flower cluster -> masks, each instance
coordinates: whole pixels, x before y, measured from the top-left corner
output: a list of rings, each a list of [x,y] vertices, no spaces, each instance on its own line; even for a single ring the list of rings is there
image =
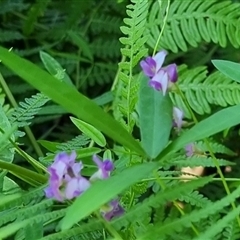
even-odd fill
[[[159,91],[162,90],[164,96],[166,94],[167,90],[167,89],[171,87],[172,83],[176,82],[178,77],[176,64],[171,64],[165,67],[162,67],[164,61],[168,51],[162,50],[152,57],[148,57],[140,62],[140,65],[145,75],[150,78],[149,85],[155,89]]]
[[[101,179],[105,179],[109,177],[111,172],[114,168],[112,161],[108,160],[101,161],[97,155],[93,155],[93,160],[99,169],[91,176],[89,180],[81,175],[81,171],[83,168],[82,162],[75,162],[77,156],[75,151],[69,155],[64,152],[61,153],[57,154],[52,165],[47,169],[50,175],[48,187],[45,190],[45,194],[47,198],[53,198],[61,202],[72,199],[80,195],[90,187],[92,182]],[[107,220],[111,220],[111,218],[122,215],[124,211],[117,200],[113,200],[101,208],[100,211],[103,217]]]

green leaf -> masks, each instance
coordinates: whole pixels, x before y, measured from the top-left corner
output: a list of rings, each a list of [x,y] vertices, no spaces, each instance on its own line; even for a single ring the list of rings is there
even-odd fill
[[[148,164],[143,164],[132,167],[125,170],[119,174],[109,178],[110,179],[103,180],[96,182],[85,192],[75,200],[73,204],[69,207],[65,216],[60,224],[62,230],[68,229],[76,223],[93,212],[99,209],[103,205],[114,198],[125,189],[127,188],[149,174],[152,171],[157,168],[157,163],[146,163]]]
[[[225,60],[212,60],[213,65],[222,73],[226,76],[237,82],[240,82],[240,64],[238,63],[233,62]]]
[[[103,134],[98,130],[94,127],[89,124],[86,123],[76,118],[72,117],[70,117],[71,120],[77,128],[81,131],[87,136],[90,138],[96,143],[100,146],[103,147],[106,145],[106,140]]]
[[[140,86],[138,107],[139,115],[139,122],[141,134],[141,140],[143,147],[148,154],[151,158],[155,158],[166,146],[169,140],[169,137],[172,126],[172,104],[170,99],[168,95],[163,96],[162,92],[156,90],[152,88],[148,85],[148,79],[143,74],[140,78]]]
[[[28,179],[29,178],[33,180],[37,183],[37,185],[43,184],[47,182],[47,176],[45,176],[41,174],[35,172],[27,169],[23,167],[21,167],[11,163],[7,163],[3,161],[0,160],[0,168],[3,169],[7,170],[13,173],[15,174],[13,175],[21,176],[21,178],[26,179],[24,178]]]
[[[69,86],[65,83],[58,80],[51,76],[46,72],[42,70],[38,67],[25,59],[21,58],[4,48],[0,47],[0,54],[2,62],[7,66],[14,72],[34,87],[45,94],[58,104],[62,106],[68,111],[84,121],[90,124],[107,135],[114,140],[126,147],[142,155],[146,155],[144,151],[136,140],[115,120],[108,114],[106,113],[98,106],[86,97],[78,92],[75,88]]]
[[[70,78],[63,68],[62,67],[55,59],[45,52],[41,51],[40,52],[40,57],[46,69],[47,69],[50,74],[58,79],[63,81],[72,86],[74,86]]]
[[[166,148],[163,152],[159,154],[156,160],[160,159],[167,154],[174,151],[175,152],[186,146],[188,144],[208,137],[221,131],[225,130],[225,129],[236,125],[240,123],[240,105],[236,105],[236,106],[229,107],[218,112],[200,122],[194,126],[189,130],[185,132]]]
[[[60,143],[48,141],[46,140],[38,140],[37,142],[41,144],[41,146],[42,146],[48,150],[48,151],[53,152],[57,151],[57,147]]]

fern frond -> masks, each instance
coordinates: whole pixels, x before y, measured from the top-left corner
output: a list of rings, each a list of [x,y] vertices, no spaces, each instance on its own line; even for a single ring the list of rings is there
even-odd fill
[[[214,159],[213,161],[212,157],[200,156],[184,157],[186,156],[179,156],[177,160],[176,158],[172,163],[171,166],[176,166],[180,168],[183,167],[195,167],[199,166],[206,167],[216,167],[215,163],[214,165]],[[223,159],[217,159],[219,166],[226,166],[235,165],[234,163]]]
[[[17,193],[17,194],[1,196],[0,209],[0,211],[5,211],[3,210],[9,209],[15,207],[26,205],[31,201],[37,201],[43,197],[44,196],[43,189],[46,186],[42,186],[42,187],[35,189],[27,193]]]
[[[106,39],[100,38],[92,42],[90,47],[92,51],[97,57],[106,58],[119,58],[121,54],[120,53],[120,49],[121,45],[118,40],[112,39]]]
[[[34,118],[34,115],[36,115],[44,104],[49,101],[49,98],[44,95],[45,94],[39,93],[35,95],[34,94],[31,98],[27,98],[26,97],[25,102],[21,102],[19,103],[20,107],[16,108],[11,117],[10,120],[12,124],[16,122],[19,127],[23,127],[26,126],[30,124],[30,120]]]
[[[61,143],[61,144],[57,146],[57,149],[61,151],[67,151],[76,150],[82,148],[82,147],[87,145],[90,141],[89,137],[88,137],[84,135],[79,135],[77,136],[71,140],[64,143]]]
[[[240,14],[239,10],[240,4],[238,3],[232,3],[232,1],[204,0],[203,1],[195,0],[188,4],[184,1],[174,0],[170,5],[169,13],[163,35],[159,44],[158,49],[168,49],[176,53],[180,50],[186,52],[190,46],[197,47],[201,41],[217,43],[222,47],[226,47],[228,40],[235,48],[239,48],[240,44],[239,35],[239,31],[240,27],[238,21]],[[155,14],[156,18],[154,19],[150,18],[151,22],[149,22],[151,36],[149,39],[148,43],[151,48],[154,48],[163,25],[163,22],[159,12],[156,13],[156,9],[160,11],[159,3],[156,1],[152,6],[150,13]]]
[[[157,237],[159,238],[163,236],[168,236],[173,232],[178,232],[182,231],[183,228],[190,227],[192,222],[198,222],[207,217],[214,214],[222,209],[226,206],[230,205],[236,198],[240,196],[240,187],[233,192],[229,195],[214,203],[209,204],[202,209],[193,211],[189,214],[183,216],[179,219],[172,220],[171,222],[164,224],[160,223],[155,225],[154,227],[150,227],[144,236],[142,236],[138,239],[147,239],[151,236],[153,239]],[[239,206],[237,211],[238,212],[240,207]]]
[[[219,239],[220,240],[236,240],[240,239],[240,231],[238,223],[235,221],[233,221],[229,223],[228,224],[224,230],[223,231]]]
[[[232,221],[233,219],[239,215],[240,211],[240,206],[237,207],[237,208],[231,211],[226,216],[221,219],[216,223],[213,225],[212,225],[196,238],[194,240],[211,239],[217,234],[222,231],[223,228],[228,225],[228,223]]]
[[[1,228],[0,234],[0,238],[5,238],[10,235],[9,233],[13,234],[14,233],[20,229],[30,224],[42,222],[43,224],[48,222],[49,221],[57,220],[58,219],[62,217],[66,214],[66,209],[60,209],[62,210],[51,211],[53,212],[39,214],[37,215],[23,220],[17,221],[6,226]]]
[[[223,107],[230,105],[235,105],[240,103],[240,84],[237,83],[224,76],[221,72],[216,72],[207,76],[207,72],[206,67],[197,67],[188,71],[186,65],[179,66],[179,74],[180,76],[178,81],[179,87],[184,94],[191,108],[197,113],[201,115],[211,113],[211,105],[215,105]],[[175,92],[171,92],[170,96],[174,104],[184,111],[184,113],[187,118],[191,118],[189,111],[179,95]]]
[[[122,113],[117,115],[121,117],[121,114],[126,118],[126,124],[122,124],[131,132],[133,127],[135,123],[135,119],[132,115],[137,101],[137,97],[138,83],[137,78],[133,78],[133,70],[140,60],[142,58],[145,56],[148,50],[144,46],[148,38],[148,34],[144,34],[146,29],[145,28],[148,11],[148,1],[140,0],[131,0],[132,4],[127,6],[127,11],[128,18],[124,18],[124,23],[128,26],[122,26],[121,30],[126,37],[120,38],[120,41],[124,46],[121,51],[123,57],[123,61],[119,63],[119,81],[118,90],[119,95],[115,101],[118,102],[117,110],[118,110]]]
[[[105,14],[96,14],[93,19],[90,27],[93,34],[97,34],[105,32],[106,33],[110,34],[114,34],[114,33],[119,35],[120,33],[119,29],[122,24],[122,20],[121,17],[114,16]]]
[[[84,77],[88,76],[88,80],[86,83],[90,86],[94,86],[95,84],[104,85],[104,84],[112,82],[116,73],[116,71],[117,69],[115,64],[111,64],[110,63],[106,64],[103,64],[95,65],[92,70],[88,74],[88,70],[82,72],[82,79],[84,79]]]
[[[219,143],[212,141],[211,139],[208,143],[210,147],[213,152],[214,153],[218,153],[225,154],[229,156],[236,156],[237,154],[230,149],[223,145]],[[202,141],[200,141],[196,143],[196,147],[199,149],[200,149],[205,152],[207,152],[209,149],[208,145],[207,147],[206,144]]]
[[[23,207],[19,206],[18,209],[13,208],[15,209],[9,211],[5,214],[1,216],[0,222],[0,226],[1,226],[16,219],[20,217],[28,218],[29,216],[33,216],[40,213],[41,212],[53,204],[53,200],[49,199],[48,199],[46,200],[45,200],[32,206]]]
[[[5,1],[1,2],[0,14],[4,14],[12,11],[19,11],[19,12],[26,9],[31,5],[26,3],[25,4],[22,0],[18,1],[12,0],[7,0],[9,1]]]
[[[24,37],[20,32],[8,30],[1,30],[1,33],[0,42],[8,42],[16,40],[20,40],[24,38]]]
[[[123,226],[127,226],[129,223],[140,222],[152,211],[152,208],[157,208],[162,205],[169,201],[171,201],[175,200],[181,196],[196,188],[204,185],[211,181],[211,178],[207,177],[208,178],[203,178],[191,181],[186,183],[182,183],[176,186],[174,186],[170,188],[151,196],[150,198],[146,199],[143,203],[135,205],[130,211],[123,216],[117,219],[112,222],[114,227],[118,229],[119,229]],[[141,212],[141,217],[139,216],[139,212]]]
[[[183,201],[187,203],[190,203],[191,205],[203,208],[208,204],[212,203],[211,202],[208,198],[205,197],[197,191],[193,191],[193,192],[182,195],[178,200]]]
[[[97,239],[101,239],[102,235],[101,228],[102,230],[103,226],[101,222],[97,220],[98,221],[94,221],[87,224],[81,224],[81,226],[80,227],[76,227],[71,229],[62,231],[58,233],[51,234],[47,236],[40,239],[38,240],[56,240],[69,239],[74,236],[75,236],[80,240],[86,240],[93,239],[93,240]]]

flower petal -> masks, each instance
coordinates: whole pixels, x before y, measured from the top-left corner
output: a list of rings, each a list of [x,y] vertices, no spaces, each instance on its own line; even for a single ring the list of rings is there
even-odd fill
[[[156,71],[156,64],[155,60],[151,57],[147,57],[146,59],[141,61],[140,64],[141,67],[145,75],[149,77],[153,77],[155,75]]]
[[[155,60],[156,64],[156,73],[160,70],[162,66],[166,56],[168,54],[166,50],[161,50],[163,51],[159,51],[153,58]]]
[[[113,165],[112,161],[107,159],[108,160],[104,160],[103,163],[103,167],[105,171],[112,171],[114,169],[114,165]]]
[[[109,221],[114,217],[116,217],[120,216],[124,214],[124,210],[121,205],[120,205],[118,200],[114,200],[112,201],[111,201],[105,209],[103,208],[100,210],[104,218]]]
[[[102,168],[103,167],[103,163],[100,159],[95,153],[93,156],[93,160],[96,164],[98,167],[98,168]]]
[[[194,153],[194,144],[192,143],[190,144],[189,144],[185,146],[186,156],[191,157]]]
[[[83,177],[79,177],[77,178],[73,178],[68,182],[67,182],[65,191],[64,196],[65,194],[66,199],[72,199],[77,196],[78,196],[90,187],[90,182],[86,179]]]
[[[181,110],[175,107],[173,107],[173,116],[174,122],[176,125],[179,130],[182,126],[183,114],[183,112]]]
[[[177,65],[175,64],[171,64],[169,65],[164,68],[166,72],[167,72],[169,77],[169,81],[174,82],[176,82],[178,78],[177,67]]]

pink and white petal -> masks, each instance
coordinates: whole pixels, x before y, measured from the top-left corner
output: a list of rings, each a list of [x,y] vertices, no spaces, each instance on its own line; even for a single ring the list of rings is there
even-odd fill
[[[166,50],[161,50],[163,51],[159,51],[153,58],[155,60],[156,64],[156,73],[160,70],[163,64],[163,63],[165,60],[166,55],[168,54]]]
[[[98,168],[102,168],[103,167],[103,163],[100,159],[95,153],[93,156],[93,160],[98,167]]]
[[[90,178],[90,182],[91,180],[92,182],[99,179],[103,179],[104,178],[102,169],[100,169],[94,173]]]
[[[166,94],[168,87],[168,76],[166,72],[165,71],[160,81],[162,88],[162,92],[165,97],[165,95]]]
[[[82,162],[78,162],[80,163],[74,163],[71,168],[74,175],[74,177],[75,177],[79,176],[80,172],[83,168],[83,166]]]
[[[87,190],[91,185],[90,181],[83,177],[79,177],[78,180],[78,191],[81,193]]]
[[[76,197],[76,193],[78,190],[78,179],[76,178],[72,178],[71,180],[67,182],[65,190],[65,195],[66,199],[70,199],[69,200],[75,197]]]
[[[177,126],[178,130],[179,129],[182,127],[183,113],[181,110],[175,107],[173,107],[173,115],[174,121]]]

